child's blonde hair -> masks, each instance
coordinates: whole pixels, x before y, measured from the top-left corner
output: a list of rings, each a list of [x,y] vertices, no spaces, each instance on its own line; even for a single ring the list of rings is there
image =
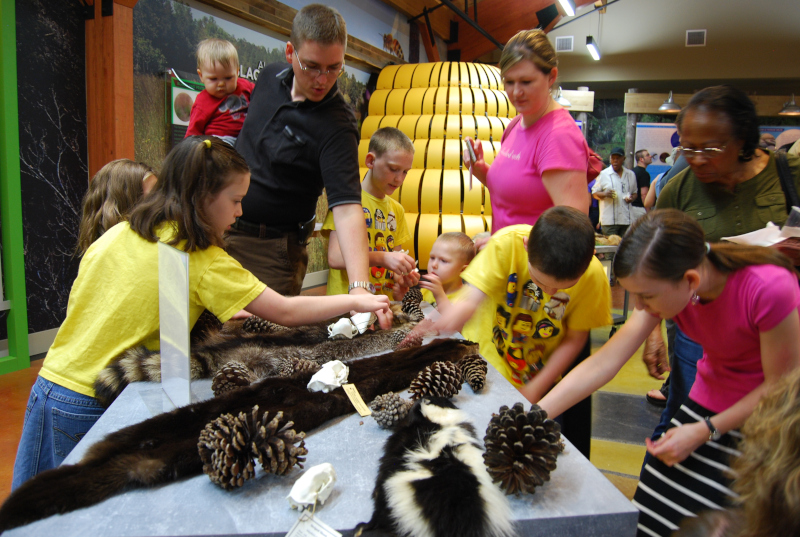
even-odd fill
[[[227,68],[233,66],[238,72],[239,66],[239,60],[237,50],[233,44],[229,41],[217,38],[207,38],[199,43],[196,50],[197,62],[197,68],[202,70],[204,66],[209,65],[213,66],[216,62]]]
[[[474,242],[469,236],[461,232],[446,232],[438,237],[435,242],[441,241],[454,246],[455,250],[463,256],[464,262],[463,264],[469,264],[476,255]]]
[[[107,164],[100,169],[91,180],[82,203],[82,217],[79,228],[79,234],[76,254],[81,257],[91,245],[106,231],[118,223],[127,219],[133,207],[141,198],[144,193],[143,182],[146,177],[154,172],[148,165],[127,159],[118,159]]]
[[[368,148],[368,152],[373,153],[376,157],[380,157],[390,150],[398,150],[414,154],[415,150],[413,143],[407,135],[399,129],[392,127],[385,127],[377,130],[371,137]]]

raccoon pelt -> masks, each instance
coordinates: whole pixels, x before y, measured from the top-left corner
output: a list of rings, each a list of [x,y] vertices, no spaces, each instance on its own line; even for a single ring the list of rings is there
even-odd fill
[[[202,473],[202,465],[197,446],[199,435],[207,423],[226,413],[250,412],[255,405],[259,405],[259,413],[284,411],[284,419],[294,421],[294,430],[309,432],[332,418],[354,412],[353,407],[343,390],[335,390],[331,393],[309,392],[306,387],[312,374],[303,373],[291,378],[268,378],[225,395],[177,409],[112,433],[89,449],[81,462],[75,465],[63,465],[35,476],[11,494],[0,509],[0,532],[59,513],[64,513],[92,505],[127,490],[155,486]],[[419,371],[436,361],[456,361],[476,351],[476,344],[458,340],[438,340],[427,345],[349,362],[349,381],[356,385],[363,399],[369,401],[386,392],[405,390]]]
[[[252,333],[242,330],[240,321],[211,332],[202,344],[192,349],[190,357],[190,379],[212,378],[227,362],[235,361],[244,364],[259,379],[278,374],[279,369],[285,361],[301,358],[314,361],[321,364],[334,359],[345,360],[394,349],[416,322],[400,310],[398,305],[391,330],[368,332],[351,340],[329,340],[327,327],[332,321],[289,328],[278,325],[269,333]],[[129,383],[141,381],[161,382],[161,356],[159,351],[152,351],[142,346],[126,350],[99,372],[94,384],[95,396],[102,406],[109,407]]]
[[[426,397],[417,401],[411,409],[404,423],[386,442],[373,495],[374,509],[371,522],[356,526],[356,536],[367,530],[379,530],[391,532],[402,537],[502,537],[514,535],[509,504],[501,490],[493,484],[483,462],[483,447],[466,415],[455,407],[449,399]]]

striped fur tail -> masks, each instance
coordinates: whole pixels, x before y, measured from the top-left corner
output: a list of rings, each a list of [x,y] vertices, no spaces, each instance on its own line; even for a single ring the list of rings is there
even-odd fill
[[[99,373],[94,383],[95,397],[104,407],[108,407],[122,392],[129,383],[140,381],[146,381],[161,382],[161,360],[160,352],[149,350],[143,346],[128,349],[115,359]]]

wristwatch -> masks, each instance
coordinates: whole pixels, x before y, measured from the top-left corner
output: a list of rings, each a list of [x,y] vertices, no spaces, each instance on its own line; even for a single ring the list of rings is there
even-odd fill
[[[363,281],[354,281],[349,284],[348,292],[352,291],[355,288],[363,288],[372,294],[375,294],[376,292],[375,286],[371,282]]]
[[[704,420],[710,432],[709,437],[709,441],[716,441],[720,439],[722,435],[713,424],[710,420],[710,417],[706,416]]]

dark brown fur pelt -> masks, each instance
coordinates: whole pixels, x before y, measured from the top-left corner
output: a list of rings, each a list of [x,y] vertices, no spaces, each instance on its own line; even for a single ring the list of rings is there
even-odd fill
[[[59,513],[64,513],[92,505],[127,490],[154,486],[202,473],[202,464],[197,447],[199,435],[207,423],[226,413],[248,412],[257,404],[260,412],[276,413],[282,410],[287,421],[293,421],[295,430],[308,432],[335,417],[353,412],[353,407],[343,390],[335,390],[331,393],[309,392],[306,387],[311,374],[303,373],[291,378],[269,378],[219,397],[177,409],[112,433],[89,449],[82,461],[75,465],[66,465],[41,473],[25,483],[9,496],[0,510],[0,532]],[[404,391],[422,368],[436,361],[458,361],[464,356],[476,353],[476,344],[459,340],[438,340],[427,345],[349,362],[349,381],[356,385],[363,399],[370,400],[383,393]]]
[[[398,314],[394,316],[393,328],[389,330],[370,331],[351,340],[329,340],[327,327],[333,320],[292,328],[280,327],[269,333],[251,333],[242,329],[244,321],[227,322],[220,330],[210,330],[204,343],[193,348],[190,358],[190,379],[213,378],[225,364],[233,361],[241,363],[251,370],[254,377],[259,379],[280,374],[280,368],[286,361],[309,360],[322,364],[333,359],[345,360],[393,349],[415,323],[396,306]],[[145,381],[161,382],[161,353],[138,347],[126,351],[110,362],[108,366],[99,372],[94,384],[95,396],[103,406],[108,407],[130,382]]]

